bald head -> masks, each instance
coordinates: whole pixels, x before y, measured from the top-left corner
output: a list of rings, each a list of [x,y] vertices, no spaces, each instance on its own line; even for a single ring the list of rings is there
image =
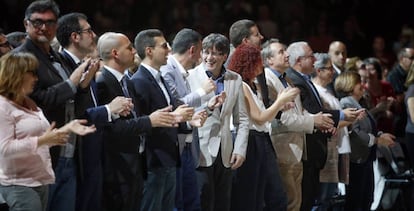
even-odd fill
[[[329,45],[329,49],[328,54],[330,55],[332,63],[337,67],[342,70],[344,70],[345,62],[346,64],[347,55],[347,51],[346,46],[343,42],[339,41],[334,41]]]
[[[100,37],[97,44],[97,48],[99,53],[100,58],[104,61],[111,59],[111,52],[113,49],[117,49],[120,45],[120,40],[123,36],[124,38],[126,36],[120,33],[110,32],[106,32],[108,33],[105,33],[101,36]]]

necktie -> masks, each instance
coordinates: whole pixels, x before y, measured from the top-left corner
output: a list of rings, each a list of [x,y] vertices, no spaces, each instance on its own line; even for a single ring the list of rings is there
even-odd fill
[[[158,71],[155,77],[156,81],[158,84],[163,93],[164,96],[166,100],[168,105],[170,105],[171,101],[169,94],[167,90],[167,86],[165,85],[164,81],[161,76],[161,73]]]
[[[131,98],[128,91],[127,84],[127,76],[125,76],[121,79],[120,83],[124,96],[128,98]],[[132,109],[131,112],[134,118],[137,118],[137,115],[134,109]]]
[[[288,86],[288,84],[285,78],[286,74],[287,73],[284,73],[280,75],[279,78],[282,83],[286,89]]]

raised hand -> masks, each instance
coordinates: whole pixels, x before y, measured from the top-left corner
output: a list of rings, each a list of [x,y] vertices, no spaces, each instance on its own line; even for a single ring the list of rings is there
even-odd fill
[[[334,121],[332,120],[332,116],[333,115],[320,112],[317,114],[313,115],[314,119],[314,123],[315,127],[322,131],[325,131],[331,129],[333,126],[334,128]]]
[[[172,112],[176,117],[176,123],[183,122],[191,120],[194,113],[194,107],[190,107],[186,104],[184,104],[179,106]]]
[[[108,105],[109,109],[112,114],[118,114],[122,116],[126,116],[130,114],[130,113],[133,108],[132,98],[127,98],[122,96],[118,96],[112,100]]]
[[[85,119],[75,119],[77,120],[73,120],[65,125],[61,128],[59,130],[69,131],[82,136],[92,133],[96,131],[96,127],[94,125],[88,126],[84,124],[87,124],[87,120]]]
[[[152,127],[178,127],[178,123],[177,125],[175,118],[176,119],[175,115],[171,112],[172,106],[167,106],[167,107],[160,109],[157,110],[150,114],[149,116],[151,123]]]
[[[202,110],[197,112],[193,115],[192,120],[189,121],[190,125],[192,125],[194,127],[201,127],[203,126],[206,119],[207,119],[208,115],[206,110]]]
[[[69,137],[69,132],[61,130],[57,130],[55,127],[55,122],[52,122],[50,126],[43,135],[41,135],[38,139],[38,147],[45,145],[50,146],[62,145],[66,144],[67,141]]]
[[[290,102],[292,102],[300,92],[301,91],[297,88],[287,88],[278,93],[277,100],[283,103],[284,104]]]
[[[207,107],[211,110],[212,110],[221,106],[224,102],[226,98],[226,94],[223,90],[221,93],[212,97],[209,101],[207,105]]]

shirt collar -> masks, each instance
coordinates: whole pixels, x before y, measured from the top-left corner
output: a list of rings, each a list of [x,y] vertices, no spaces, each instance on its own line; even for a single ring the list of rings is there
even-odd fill
[[[63,49],[63,51],[67,53],[73,60],[75,63],[76,64],[80,64],[81,62],[81,60],[76,56],[66,49]]]
[[[147,64],[143,63],[140,64],[145,67],[157,81],[160,80],[160,71],[159,71],[152,67]]]
[[[213,74],[212,72],[207,70],[205,71],[208,76],[209,77],[213,79],[213,80],[223,80],[224,78],[225,72],[226,74],[226,68],[225,70],[224,66],[222,66],[221,72],[219,76],[218,77],[214,79],[213,78]]]
[[[124,74],[119,72],[119,71],[116,70],[108,66],[104,65],[104,69],[105,68],[116,77],[117,81],[120,82],[124,76]]]

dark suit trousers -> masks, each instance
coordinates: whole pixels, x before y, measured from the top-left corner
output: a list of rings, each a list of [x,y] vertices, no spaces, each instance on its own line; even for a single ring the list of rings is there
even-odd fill
[[[206,167],[199,167],[197,170],[197,177],[199,185],[199,189],[201,190],[201,207],[203,211],[230,211],[231,198],[232,178],[232,172],[231,168],[225,168],[222,162],[221,151],[219,149],[218,155],[212,166]]]
[[[319,177],[320,168],[319,168],[315,166],[315,162],[303,161],[303,168],[302,189],[302,198],[301,211],[310,211],[312,208],[318,196],[320,186]]]

